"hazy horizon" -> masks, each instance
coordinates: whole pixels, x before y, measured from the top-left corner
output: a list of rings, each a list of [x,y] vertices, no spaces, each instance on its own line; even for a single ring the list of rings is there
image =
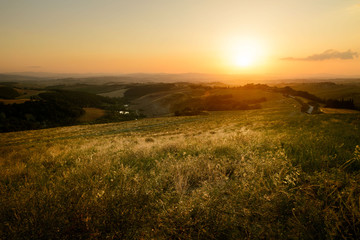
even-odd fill
[[[249,80],[256,78],[260,80],[265,80],[300,79],[316,80],[327,79],[329,80],[342,78],[345,79],[355,79],[360,78],[360,74],[333,74],[329,73],[299,74],[263,74],[231,73],[216,73],[194,72],[177,72],[173,73],[169,72],[129,72],[127,73],[107,72],[46,72],[26,71],[21,72],[0,72],[1,75],[13,75],[34,77],[45,78],[50,78],[57,77],[64,78],[69,77],[73,78],[90,77],[110,77],[133,76],[157,76],[155,75],[164,76],[186,76],[188,75],[216,77],[223,76],[232,77],[249,78]]]

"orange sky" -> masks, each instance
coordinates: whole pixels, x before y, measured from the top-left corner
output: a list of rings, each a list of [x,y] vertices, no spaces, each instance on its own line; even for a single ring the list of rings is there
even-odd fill
[[[360,17],[360,2],[356,0],[275,0],[271,1],[263,0],[240,1],[236,0],[184,0],[180,1],[152,0],[117,1],[113,0],[68,0],[60,1],[38,0],[2,0],[0,4],[0,72],[28,72],[107,73],[159,72],[174,73],[192,72],[209,73],[298,75],[305,74],[321,74],[360,75],[360,33],[359,29]]]

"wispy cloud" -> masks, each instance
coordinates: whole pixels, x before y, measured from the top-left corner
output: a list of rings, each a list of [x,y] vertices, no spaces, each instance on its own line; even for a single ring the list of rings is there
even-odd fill
[[[28,66],[28,68],[36,69],[41,68],[41,66]]]
[[[354,59],[358,57],[359,55],[358,53],[350,50],[344,52],[340,52],[332,49],[330,49],[323,52],[323,53],[311,55],[307,57],[303,58],[297,58],[291,57],[281,58],[281,60],[296,61],[320,61],[334,59],[339,59],[343,60]]]

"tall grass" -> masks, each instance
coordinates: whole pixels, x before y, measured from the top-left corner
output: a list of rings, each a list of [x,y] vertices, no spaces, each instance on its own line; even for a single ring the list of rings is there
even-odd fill
[[[0,158],[0,221],[1,239],[265,239],[355,239],[360,237],[360,213],[359,209],[360,187],[359,175],[360,157],[359,115],[324,115],[314,116],[304,115],[285,104],[276,108],[241,112],[221,112],[207,116],[174,118],[150,119],[129,123],[62,128],[28,132],[2,134],[2,144]],[[32,136],[37,140],[35,144],[24,141]],[[78,135],[86,131],[86,137]],[[55,131],[59,137],[53,137]]]

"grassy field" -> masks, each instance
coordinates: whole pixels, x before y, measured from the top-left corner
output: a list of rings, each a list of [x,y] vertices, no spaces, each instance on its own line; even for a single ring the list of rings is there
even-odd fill
[[[119,89],[121,90],[117,90],[105,93],[101,93],[98,95],[109,97],[124,97],[124,93],[125,93],[127,89]]]
[[[187,107],[194,108],[204,105],[198,103],[209,97],[221,96],[223,99],[225,94],[228,96],[230,100],[226,105],[230,105],[231,102],[247,102],[259,99],[264,98],[264,101],[268,101],[272,102],[283,98],[282,94],[277,93],[270,91],[258,89],[227,88],[202,88],[204,87],[197,88],[193,86],[177,86],[179,87],[165,91],[161,91],[144,95],[136,99],[131,102],[131,107],[135,109],[139,110],[147,116],[151,117],[168,116],[173,114],[176,110],[180,110]]]
[[[97,108],[84,108],[82,109],[86,112],[83,115],[78,118],[78,121],[81,122],[90,122],[95,120],[105,115],[105,111],[103,109]]]
[[[330,114],[308,115],[300,112],[298,104],[291,98],[281,98],[265,103],[263,109],[243,111],[221,112],[211,112],[207,115],[187,117],[167,117],[98,125],[86,125],[0,134],[0,239],[326,239],[358,239],[360,235],[360,114]]]

